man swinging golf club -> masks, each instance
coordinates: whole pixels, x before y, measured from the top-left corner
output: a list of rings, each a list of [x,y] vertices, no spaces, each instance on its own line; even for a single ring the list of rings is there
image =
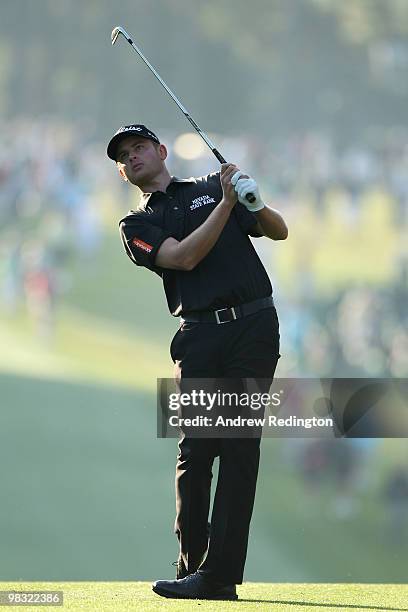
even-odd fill
[[[156,273],[162,278],[169,309],[173,316],[181,317],[180,327],[172,341],[170,350],[178,382],[188,378],[237,379],[254,378],[263,381],[265,391],[269,390],[279,357],[279,324],[272,297],[272,288],[267,274],[248,236],[285,240],[289,232],[280,213],[264,204],[255,181],[247,177],[232,163],[222,164],[221,171],[198,178],[181,179],[170,175],[166,165],[167,149],[152,130],[138,123],[120,128],[108,144],[107,155],[116,162],[121,178],[142,190],[141,204],[120,221],[120,233],[125,250],[132,262]],[[237,599],[236,585],[242,583],[259,464],[260,438],[196,438],[181,434],[176,469],[176,515],[175,528],[180,548],[176,580],[158,580],[152,587],[156,593],[168,598]],[[208,521],[213,460],[219,455],[219,472],[209,534]],[[246,197],[249,192],[254,196],[251,204]]]

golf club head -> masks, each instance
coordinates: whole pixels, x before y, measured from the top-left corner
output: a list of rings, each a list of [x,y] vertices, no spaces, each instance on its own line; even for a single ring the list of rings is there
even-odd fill
[[[112,30],[111,37],[111,41],[112,45],[114,45],[120,33],[121,34],[130,42],[130,38],[126,31],[121,26],[117,26]]]

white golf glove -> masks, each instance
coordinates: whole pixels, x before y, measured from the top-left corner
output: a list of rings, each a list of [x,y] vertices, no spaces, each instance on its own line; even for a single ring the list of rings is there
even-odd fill
[[[239,202],[246,206],[247,209],[251,212],[256,212],[262,209],[265,205],[260,196],[258,185],[254,179],[250,178],[240,178],[244,173],[238,170],[231,178],[231,183],[234,187],[237,194]],[[252,193],[255,198],[255,202],[249,202],[246,198],[247,193]]]

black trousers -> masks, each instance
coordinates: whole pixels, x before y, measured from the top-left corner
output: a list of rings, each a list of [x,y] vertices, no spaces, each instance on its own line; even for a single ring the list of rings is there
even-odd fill
[[[175,476],[176,500],[175,530],[180,546],[180,554],[188,571],[193,572],[199,569],[215,580],[228,584],[241,584],[247,552],[249,528],[253,509],[260,454],[260,437],[250,438],[194,438],[181,434]],[[250,378],[258,379],[260,392],[268,392],[271,384],[279,357],[279,324],[275,308],[271,307],[246,317],[220,325],[209,323],[184,323],[173,338],[170,349],[175,366],[175,377],[179,386],[184,379],[199,378],[237,379]],[[219,471],[212,513],[210,534],[208,528],[213,460],[219,455]],[[202,561],[207,550],[206,559]]]

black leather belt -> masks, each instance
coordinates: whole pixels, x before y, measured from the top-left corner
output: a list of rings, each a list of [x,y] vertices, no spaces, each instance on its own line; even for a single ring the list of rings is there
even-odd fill
[[[262,298],[246,303],[231,307],[222,308],[214,311],[191,311],[182,316],[181,321],[189,322],[212,323],[223,324],[254,313],[266,308],[273,307],[274,303],[272,296],[266,298]]]

